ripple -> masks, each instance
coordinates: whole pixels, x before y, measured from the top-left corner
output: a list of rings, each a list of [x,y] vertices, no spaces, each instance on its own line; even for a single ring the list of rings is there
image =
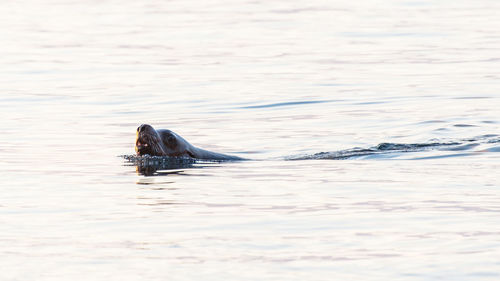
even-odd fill
[[[303,105],[310,104],[327,103],[336,101],[334,100],[319,100],[317,101],[304,101],[288,102],[284,102],[268,104],[260,105],[247,106],[239,107],[237,108],[244,109],[254,109],[263,108],[282,107],[286,106]]]

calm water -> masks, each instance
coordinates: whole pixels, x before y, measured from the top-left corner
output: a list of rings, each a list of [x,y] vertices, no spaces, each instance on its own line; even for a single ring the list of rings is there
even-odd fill
[[[500,69],[499,1],[167,1],[23,1],[4,2],[0,7],[0,79],[1,157],[0,236],[1,280],[482,280],[500,280],[500,141]],[[141,123],[171,129],[201,148],[255,159],[251,161],[212,164],[143,176],[118,155],[133,154],[135,130]],[[288,157],[375,147],[380,143],[420,144],[457,141],[464,144],[455,149],[430,149],[414,152],[399,151],[343,160],[307,160],[285,161]]]

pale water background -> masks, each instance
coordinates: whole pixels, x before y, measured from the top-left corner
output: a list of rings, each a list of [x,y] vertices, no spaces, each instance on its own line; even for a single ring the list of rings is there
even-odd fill
[[[0,144],[2,176],[0,202],[0,280],[500,280],[500,158],[498,137],[485,135],[500,134],[500,1],[136,1],[4,1],[0,6]],[[142,123],[171,129],[201,148],[260,160],[222,163],[199,169],[186,169],[166,176],[144,177],[117,155],[133,154],[135,130]],[[472,138],[475,145],[458,151],[436,150],[343,160],[283,161],[283,157],[374,146],[381,142],[424,143],[436,141],[461,141]]]

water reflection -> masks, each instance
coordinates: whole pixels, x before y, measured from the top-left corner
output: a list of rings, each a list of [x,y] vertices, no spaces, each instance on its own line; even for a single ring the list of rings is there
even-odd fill
[[[178,175],[182,173],[182,169],[195,168],[213,167],[213,165],[224,161],[214,160],[201,160],[188,157],[150,156],[144,156],[140,157],[133,155],[121,155],[127,161],[128,165],[136,167],[136,171],[139,175],[150,176],[159,176]]]

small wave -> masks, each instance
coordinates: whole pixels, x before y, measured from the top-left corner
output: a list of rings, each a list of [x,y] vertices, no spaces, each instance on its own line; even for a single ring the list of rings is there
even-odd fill
[[[476,125],[466,124],[456,124],[452,126],[457,127],[461,127],[465,128],[470,127],[477,127]]]
[[[245,109],[256,109],[263,108],[280,107],[287,106],[300,105],[309,104],[326,103],[334,101],[332,100],[318,100],[316,101],[305,101],[285,102],[276,103],[260,105],[246,106],[240,107],[238,108]]]
[[[422,152],[428,150],[451,151],[460,151],[461,153],[417,157],[411,159],[430,159],[465,156],[475,155],[475,152],[467,153],[464,151],[469,151],[483,144],[500,143],[500,138],[490,139],[493,137],[497,137],[497,135],[489,134],[459,141],[441,142],[417,143],[406,144],[402,143],[381,143],[373,147],[367,148],[356,148],[338,151],[317,153],[310,155],[303,155],[287,157],[286,160],[308,160],[323,159],[338,160],[358,158],[393,158],[398,156],[394,154],[400,154],[410,152]],[[499,149],[494,147],[492,148],[483,149],[482,151],[495,152]]]
[[[455,151],[460,151],[469,150],[480,145],[479,143],[472,143],[468,144],[465,144],[452,147],[442,149],[442,150]]]
[[[434,142],[430,143],[417,143],[411,144],[389,143],[382,143],[376,146],[374,150],[381,151],[390,151],[394,150],[403,151],[413,151],[413,150],[429,148],[444,146],[458,145],[461,143],[455,142],[443,143],[437,142]]]
[[[371,148],[364,149],[360,148],[356,148],[345,150],[330,152],[322,152],[311,155],[300,156],[292,157],[288,157],[287,160],[306,160],[323,159],[340,160],[374,155],[379,154],[384,154],[398,152],[414,152],[446,146],[452,146],[460,144],[456,142],[451,142],[449,143],[416,143],[412,144],[390,143],[381,143]]]
[[[500,147],[493,147],[485,149],[485,151],[490,152],[500,152]]]
[[[476,154],[472,153],[458,153],[456,154],[449,154],[441,155],[429,156],[412,158],[412,160],[422,160],[439,159],[448,158],[461,157],[472,156]]]

